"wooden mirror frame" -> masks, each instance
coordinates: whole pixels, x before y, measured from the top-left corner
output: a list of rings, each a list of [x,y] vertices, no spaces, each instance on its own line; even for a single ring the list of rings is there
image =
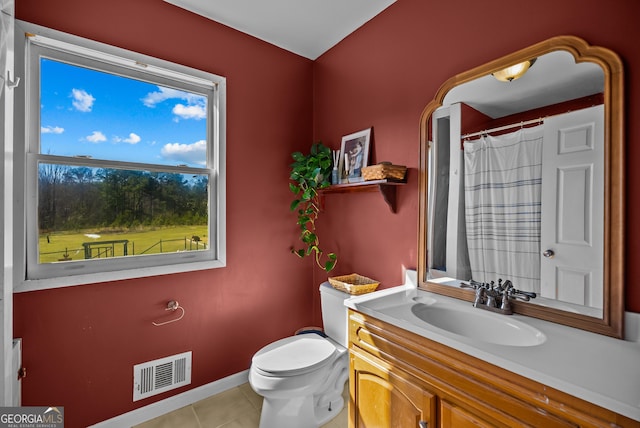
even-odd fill
[[[420,152],[419,193],[418,287],[432,292],[470,301],[474,298],[474,291],[428,282],[427,248],[428,218],[428,158],[430,121],[432,113],[441,106],[447,93],[457,86],[500,70],[508,66],[558,50],[569,51],[577,62],[592,62],[601,66],[604,72],[604,138],[605,142],[604,177],[604,245],[603,276],[603,318],[597,318],[517,301],[513,302],[513,312],[618,338],[623,338],[624,318],[624,216],[625,179],[624,156],[624,99],[623,65],[617,54],[608,49],[591,45],[576,36],[557,36],[454,76],[442,84],[435,96],[424,108],[420,121]]]

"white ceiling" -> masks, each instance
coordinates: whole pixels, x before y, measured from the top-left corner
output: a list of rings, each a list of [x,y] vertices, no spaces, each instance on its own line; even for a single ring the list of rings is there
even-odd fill
[[[167,2],[218,22],[307,58],[314,60],[396,1],[394,0],[164,0]]]

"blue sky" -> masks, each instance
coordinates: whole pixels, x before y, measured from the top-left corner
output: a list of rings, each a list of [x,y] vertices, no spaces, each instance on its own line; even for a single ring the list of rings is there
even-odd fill
[[[41,153],[46,154],[69,156],[83,155],[101,159],[174,165],[204,166],[206,157],[206,97],[198,95],[42,58],[41,63]]]

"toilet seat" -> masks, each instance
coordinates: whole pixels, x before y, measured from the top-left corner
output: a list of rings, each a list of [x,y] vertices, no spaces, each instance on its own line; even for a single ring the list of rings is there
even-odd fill
[[[265,346],[254,355],[252,361],[253,367],[264,375],[283,377],[300,375],[314,371],[329,363],[336,352],[337,348],[332,342],[315,334],[303,334],[282,339]]]

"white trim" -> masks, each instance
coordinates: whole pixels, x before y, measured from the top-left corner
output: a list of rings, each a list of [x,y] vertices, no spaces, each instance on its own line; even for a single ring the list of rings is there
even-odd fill
[[[247,382],[249,370],[245,370],[205,385],[190,390],[185,392],[151,404],[96,424],[88,428],[115,428],[130,427],[147,421],[173,411],[192,404],[216,394],[223,392],[243,384]]]
[[[57,288],[87,284],[94,284],[106,282],[113,282],[135,278],[141,278],[187,272],[191,272],[226,267],[226,261],[222,259],[220,260],[170,264],[163,266],[143,267],[119,270],[109,272],[95,273],[80,275],[61,276],[53,278],[32,280],[17,280],[13,292],[16,293]]]
[[[188,74],[162,68],[133,59],[123,58],[119,55],[113,55],[109,53],[73,44],[39,35],[29,33],[25,35],[31,42],[37,45],[54,49],[96,60],[102,61],[135,70],[143,70],[147,73],[188,82],[205,87],[216,87],[216,82],[206,79],[196,77],[192,74]]]
[[[153,57],[69,34],[45,27],[23,21],[15,20],[24,31],[24,38],[37,45],[50,48],[107,63],[115,64],[133,70],[137,70],[175,80],[186,81],[192,84],[204,87],[215,87],[219,84],[224,82],[225,78],[211,73],[195,69],[158,58]]]

